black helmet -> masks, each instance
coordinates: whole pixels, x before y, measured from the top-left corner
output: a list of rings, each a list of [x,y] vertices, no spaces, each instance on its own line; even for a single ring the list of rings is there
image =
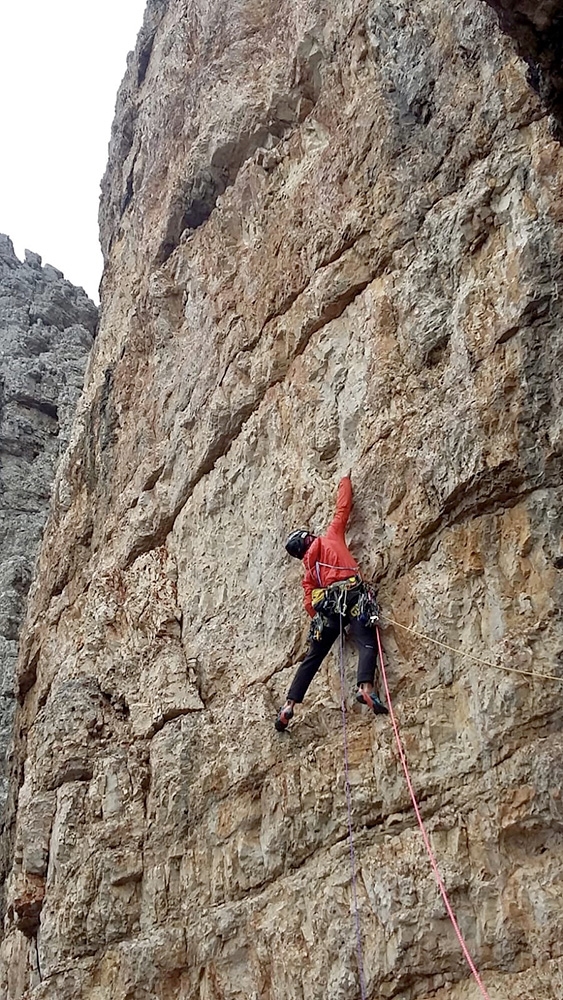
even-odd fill
[[[291,532],[286,542],[285,548],[288,553],[295,558],[302,559],[310,546],[315,539],[316,536],[305,529],[298,529]]]

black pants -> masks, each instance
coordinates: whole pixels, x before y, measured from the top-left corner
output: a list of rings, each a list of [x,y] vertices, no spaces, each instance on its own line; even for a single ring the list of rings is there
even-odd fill
[[[328,623],[323,629],[320,640],[312,639],[306,656],[298,668],[287,695],[287,699],[301,703],[314,676],[340,633],[340,616],[336,614],[324,615]],[[375,628],[362,625],[356,618],[347,613],[343,617],[342,627],[349,625],[351,635],[358,647],[359,655],[357,678],[358,684],[368,682],[373,684],[377,662],[377,656]]]

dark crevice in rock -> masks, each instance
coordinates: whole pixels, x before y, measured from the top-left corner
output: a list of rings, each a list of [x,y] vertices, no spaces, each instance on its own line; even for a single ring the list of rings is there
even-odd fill
[[[130,707],[123,692],[118,692],[105,690],[100,686],[99,688],[101,696],[108,705],[110,705],[113,710],[118,717],[123,720],[129,719],[130,715]]]
[[[18,679],[18,685],[17,696],[20,704],[23,704],[26,695],[36,683],[37,675],[37,669],[39,658],[38,650],[30,659],[26,661],[24,669],[20,673]]]
[[[365,289],[372,282],[373,278],[371,275],[366,278],[355,283],[350,286],[342,293],[330,301],[315,320],[305,327],[304,332],[307,338],[302,349],[295,354],[296,357],[303,353],[311,336],[330,323],[339,318],[344,312]]]
[[[323,268],[338,261],[364,237],[369,235],[368,231],[362,229],[361,231],[352,235],[346,231],[342,233],[342,237],[336,248],[320,261],[315,271],[308,280],[302,282],[288,293],[280,289],[281,300],[276,301],[266,316],[254,343],[250,345],[251,349],[256,346],[264,329],[272,320],[282,318],[310,285],[311,281],[315,274]]]
[[[119,418],[114,399],[114,375],[115,365],[109,365],[104,372],[104,377],[85,416],[84,441],[88,443],[82,456],[80,471],[81,480],[90,494],[99,497],[110,480],[115,458],[115,449],[119,424]],[[80,544],[90,545],[92,534],[91,521],[84,530],[89,534]]]
[[[195,230],[205,223],[214,209],[218,199],[228,187],[233,184],[243,163],[253,155],[257,149],[265,146],[270,148],[279,142],[282,134],[277,134],[272,126],[272,130],[260,129],[251,135],[241,137],[238,142],[230,142],[216,150],[209,165],[202,167],[194,177],[177,194],[173,201],[166,232],[157,256],[157,263],[162,264],[167,260],[179,244],[182,236]]]
[[[8,909],[8,918],[13,919],[17,929],[27,937],[31,939],[36,937],[39,928],[41,912],[45,896],[45,880],[42,876],[27,875],[25,887],[14,900],[14,905]]]
[[[55,420],[58,420],[58,410],[57,406],[46,401],[39,400],[28,395],[22,394],[16,394],[12,397],[14,401],[24,407],[30,409],[34,409],[42,413]]]
[[[138,58],[137,81],[137,86],[141,86],[145,79],[154,44],[155,36],[155,31],[153,31],[148,38],[143,41],[140,47]]]
[[[3,927],[6,908],[7,876],[12,865],[16,823],[16,816],[19,798],[19,794],[24,782],[24,762],[26,758],[27,744],[27,735],[21,726],[16,729],[13,746],[10,756],[10,770],[6,805],[3,815],[0,815],[0,923]]]
[[[162,475],[164,471],[164,463],[161,463],[157,468],[152,471],[145,481],[142,488],[143,492],[147,492],[153,489],[156,484]]]
[[[272,149],[300,123],[313,107],[313,103],[299,90],[282,99],[278,99],[276,108],[272,110],[266,124],[258,125],[252,133],[247,133],[216,148],[207,164],[199,169],[195,176],[186,181],[173,199],[166,231],[157,256],[157,263],[162,264],[167,260],[179,244],[183,236],[188,235],[205,223],[213,211],[218,199],[235,181],[240,170],[245,162],[254,156],[258,149]]]
[[[148,734],[148,738],[151,739],[164,728],[167,723],[171,722],[190,714],[203,711],[203,706],[200,708],[183,708],[171,709],[163,714],[159,719],[154,722]]]
[[[498,17],[501,29],[515,40],[519,55],[526,61],[529,67],[529,80],[532,87],[536,90],[546,107],[554,116],[558,124],[557,131],[559,140],[563,139],[563,0],[541,0],[533,5],[527,0],[517,0],[513,3],[508,3],[504,0],[485,0],[495,11]]]
[[[94,772],[92,764],[81,761],[67,763],[64,773],[57,775],[55,779],[51,784],[47,784],[46,787],[54,790],[61,787],[65,784],[73,782],[88,782],[92,780]]]
[[[101,394],[99,406],[99,442],[101,451],[104,452],[115,443],[115,436],[118,423],[118,417],[111,398],[114,381],[114,366],[109,366],[104,373],[104,381]]]
[[[120,216],[122,216],[126,210],[132,199],[133,195],[133,168],[132,168],[127,178],[125,192],[122,199],[120,207]]]

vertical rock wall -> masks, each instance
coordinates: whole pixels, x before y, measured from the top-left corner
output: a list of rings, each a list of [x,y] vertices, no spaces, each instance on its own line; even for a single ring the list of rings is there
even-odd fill
[[[25,603],[50,498],[56,460],[66,446],[76,402],[82,388],[85,368],[97,320],[97,309],[82,290],[71,285],[59,271],[49,265],[42,267],[40,256],[27,251],[24,263],[18,261],[9,238],[0,234],[0,813],[3,818],[6,795],[6,760],[12,732],[14,705],[14,679],[19,629],[24,615]]]
[[[19,659],[21,787],[14,789],[14,837],[1,956],[4,995],[11,1000],[259,1000],[340,1000],[360,996],[352,914],[337,676],[333,657],[325,664],[288,736],[275,734],[272,722],[307,637],[296,564],[288,564],[282,539],[296,524],[321,529],[330,516],[339,472],[352,465],[356,500],[348,537],[367,574],[377,579],[385,612],[398,622],[490,663],[471,661],[395,627],[383,630],[392,692],[426,822],[463,931],[493,1000],[562,1000],[563,848],[561,550],[563,157],[552,119],[528,80],[528,67],[486,3],[394,0],[152,2],[119,97],[101,215],[106,260],[101,327],[69,447],[61,465]],[[468,1000],[477,996],[428,869],[387,724],[353,705],[354,650],[346,649],[353,818],[359,867],[359,907],[369,1000]]]
[[[529,78],[545,104],[554,115],[556,120],[559,138],[561,138],[563,121],[563,0],[542,0],[538,3],[528,0],[486,0],[497,13],[501,27],[514,38],[519,52],[526,61],[529,68]]]

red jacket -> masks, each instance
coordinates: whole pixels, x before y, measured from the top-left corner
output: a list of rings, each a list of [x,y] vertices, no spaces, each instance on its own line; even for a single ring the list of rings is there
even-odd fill
[[[325,588],[338,581],[360,572],[358,564],[351,554],[345,542],[345,530],[352,506],[352,488],[350,478],[345,476],[339,483],[335,515],[325,534],[316,538],[307,551],[303,559],[305,574],[302,584],[304,591],[304,607],[312,618],[315,613],[311,599],[313,588]]]

